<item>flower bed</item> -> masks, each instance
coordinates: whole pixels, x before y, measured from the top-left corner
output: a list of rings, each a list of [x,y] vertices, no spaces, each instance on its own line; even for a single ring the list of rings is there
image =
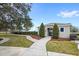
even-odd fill
[[[42,38],[41,37],[37,35],[31,35],[31,37],[38,40]]]

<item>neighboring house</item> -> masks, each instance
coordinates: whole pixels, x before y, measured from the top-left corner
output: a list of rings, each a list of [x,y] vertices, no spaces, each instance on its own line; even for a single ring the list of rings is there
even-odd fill
[[[69,23],[56,23],[58,25],[59,29],[59,38],[70,38],[70,28],[71,24]],[[52,31],[53,33],[53,26],[55,23],[48,23],[50,24],[46,24],[45,27],[45,36],[53,36]]]

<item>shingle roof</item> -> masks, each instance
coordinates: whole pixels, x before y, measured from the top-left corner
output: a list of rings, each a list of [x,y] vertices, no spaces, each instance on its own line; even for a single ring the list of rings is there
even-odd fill
[[[49,24],[45,24],[45,26],[51,26],[55,24],[60,25],[65,25],[70,26],[72,24],[68,23],[47,23]]]

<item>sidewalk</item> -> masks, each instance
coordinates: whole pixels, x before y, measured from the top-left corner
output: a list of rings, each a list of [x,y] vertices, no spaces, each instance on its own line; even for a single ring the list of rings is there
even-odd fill
[[[73,56],[75,55],[66,54],[62,53],[50,52],[48,50],[48,56]]]

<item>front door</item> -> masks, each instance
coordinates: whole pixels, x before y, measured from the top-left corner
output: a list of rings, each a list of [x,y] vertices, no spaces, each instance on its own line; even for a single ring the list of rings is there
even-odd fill
[[[51,28],[46,29],[48,30],[48,36],[52,36],[53,34],[53,29]]]

